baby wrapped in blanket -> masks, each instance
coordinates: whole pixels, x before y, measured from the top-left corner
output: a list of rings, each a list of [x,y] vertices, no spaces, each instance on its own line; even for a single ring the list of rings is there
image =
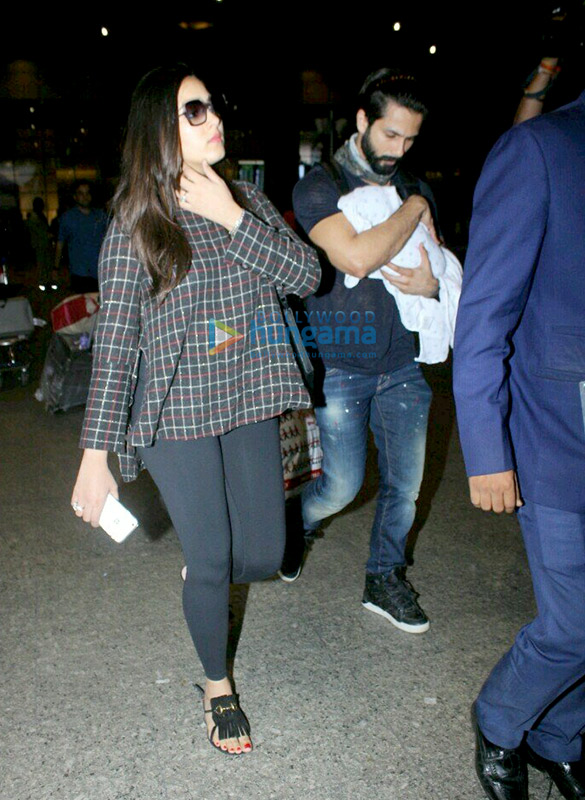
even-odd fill
[[[462,270],[460,263],[450,251],[436,243],[425,225],[420,222],[402,249],[392,260],[397,266],[408,268],[418,267],[422,261],[419,245],[423,244],[428,254],[433,274],[439,282],[440,301],[416,295],[405,294],[385,280],[384,287],[395,298],[401,320],[406,329],[419,333],[420,353],[415,360],[430,364],[444,362],[453,343],[455,320],[461,290]],[[402,202],[394,186],[366,186],[357,188],[339,199],[338,206],[355,230],[360,233],[385,221],[401,206]],[[354,288],[360,279],[346,274],[344,283],[347,288]],[[384,279],[383,272],[379,269],[369,274],[368,278]],[[384,267],[388,272],[393,273],[391,267]]]

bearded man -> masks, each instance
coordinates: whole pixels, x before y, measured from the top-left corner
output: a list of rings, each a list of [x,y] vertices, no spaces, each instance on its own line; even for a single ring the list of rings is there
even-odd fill
[[[403,293],[439,299],[439,283],[433,275],[426,251],[421,247],[421,265],[411,270],[390,264],[421,221],[434,233],[434,200],[428,186],[402,169],[402,158],[413,145],[427,113],[416,79],[397,70],[383,69],[368,76],[360,92],[357,107],[357,132],[336,152],[332,164],[317,166],[296,185],[293,198],[295,217],[322,254],[324,278],[319,292],[307,301],[307,323],[304,336],[324,365],[322,396],[315,408],[324,455],[322,475],[307,486],[302,496],[303,525],[307,536],[316,531],[322,520],[344,508],[357,494],[364,480],[368,425],[372,430],[378,451],[380,486],[366,569],[363,605],[406,633],[423,633],[430,624],[405,573],[405,548],[423,473],[427,422],[431,393],[415,359],[417,354],[415,336],[402,324],[395,300],[380,280],[362,280],[352,289],[345,287],[345,274],[361,279],[388,265],[387,280]],[[388,220],[358,234],[338,207],[339,197],[365,185],[394,185],[404,203]],[[301,572],[303,549],[288,546],[281,572],[283,580],[294,581]]]

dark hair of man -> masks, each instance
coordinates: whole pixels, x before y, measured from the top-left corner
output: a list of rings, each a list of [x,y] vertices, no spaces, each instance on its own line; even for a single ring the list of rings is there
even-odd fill
[[[81,186],[87,186],[91,191],[91,185],[89,181],[84,179],[77,179],[73,184],[71,189],[73,197],[77,192]]]
[[[416,78],[406,72],[388,68],[383,68],[369,74],[361,87],[358,97],[358,108],[365,111],[369,124],[373,124],[378,119],[384,116],[389,100],[422,115],[425,119],[429,109],[422,98],[423,92],[421,87]]]
[[[183,279],[191,264],[192,252],[184,232],[176,220],[178,205],[176,194],[182,167],[177,106],[177,96],[182,81],[194,73],[186,64],[156,68],[143,77],[133,92],[122,159],[121,177],[113,202],[114,212],[123,230],[130,236],[133,249],[151,277],[154,294],[163,297]]]

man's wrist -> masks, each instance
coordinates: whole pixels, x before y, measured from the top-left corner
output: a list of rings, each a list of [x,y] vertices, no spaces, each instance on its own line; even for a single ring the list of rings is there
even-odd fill
[[[415,210],[419,213],[419,220],[425,212],[429,207],[427,200],[421,195],[414,194],[409,196],[405,202],[405,205],[409,205],[413,206]]]

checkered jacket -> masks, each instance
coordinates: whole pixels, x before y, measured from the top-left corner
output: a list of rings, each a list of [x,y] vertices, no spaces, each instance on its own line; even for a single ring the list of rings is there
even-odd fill
[[[161,302],[151,295],[151,278],[134,254],[129,239],[114,220],[105,239],[99,259],[101,305],[93,349],[93,370],[80,446],[118,452],[123,480],[134,480],[141,467],[136,458],[135,447],[152,445],[157,438],[188,439],[219,435],[237,427],[276,416],[287,409],[308,407],[310,403],[290,345],[274,287],[305,297],[316,290],[321,275],[316,254],[293,233],[266,197],[253,184],[237,183],[247,200],[242,222],[232,239],[223,227],[189,211],[178,211],[178,220],[185,231],[193,253],[192,265],[184,279]],[[147,378],[142,409],[128,425],[141,354],[147,365]]]

